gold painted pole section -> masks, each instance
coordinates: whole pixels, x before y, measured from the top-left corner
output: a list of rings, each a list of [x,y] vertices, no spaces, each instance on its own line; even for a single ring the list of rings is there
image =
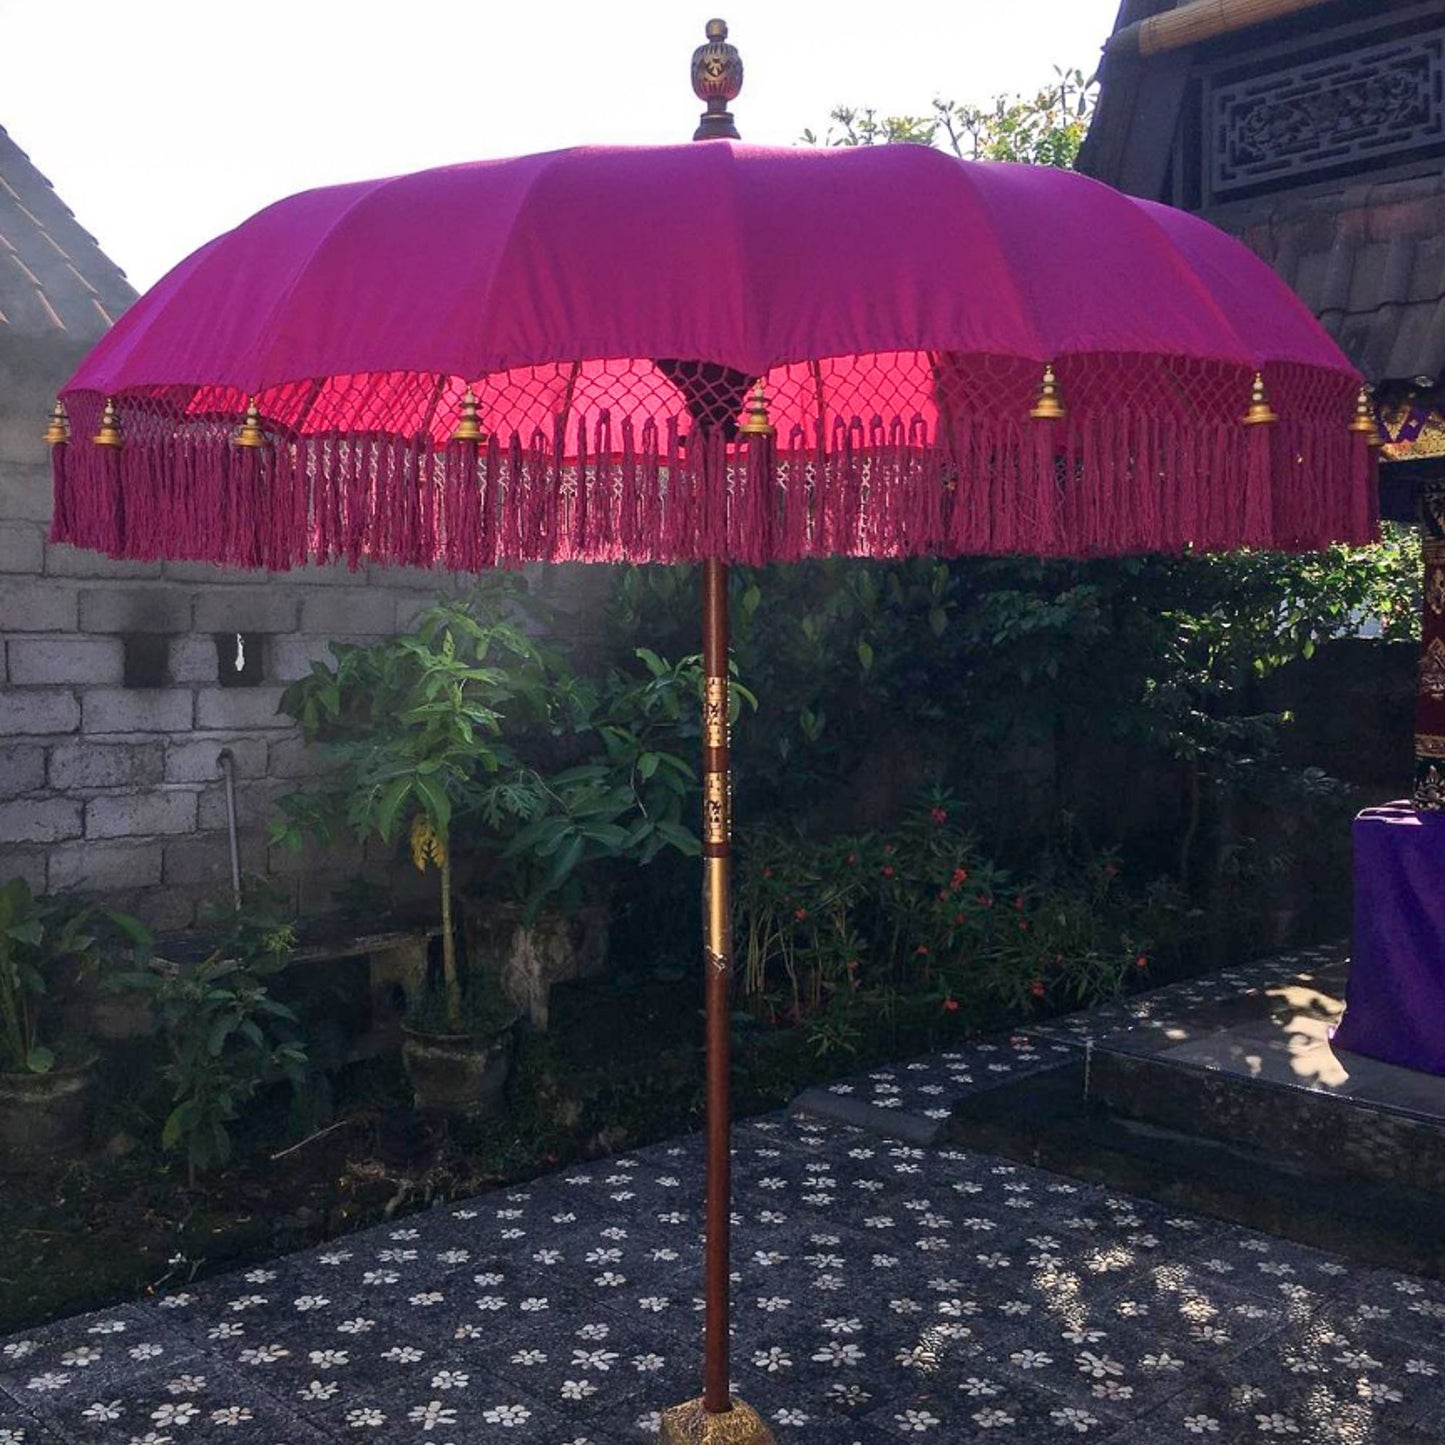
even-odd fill
[[[1224,35],[1315,8],[1330,0],[1190,0],[1175,9],[1147,18],[1116,33],[1105,46],[1107,53],[1133,52],[1145,57],[1194,45]]]

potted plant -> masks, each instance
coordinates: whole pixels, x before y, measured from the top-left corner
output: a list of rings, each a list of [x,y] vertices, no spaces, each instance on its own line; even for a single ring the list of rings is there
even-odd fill
[[[477,970],[468,976],[455,1012],[448,992],[429,988],[410,1005],[403,1027],[403,1060],[417,1106],[473,1117],[488,1117],[499,1109],[511,1067],[513,1028],[520,1014],[494,976]]]
[[[82,1046],[65,1047],[47,1041],[44,1029],[62,966],[70,965],[77,974],[97,968],[101,955],[93,926],[98,920],[114,923],[140,947],[146,933],[136,921],[113,911],[82,905],[71,899],[36,899],[26,881],[16,877],[0,887],[0,1163],[25,1167],[80,1149],[87,1127],[87,1099],[94,1054]]]
[[[476,802],[479,778],[508,772],[515,765],[501,737],[503,716],[546,716],[549,704],[543,652],[512,618],[520,598],[519,584],[499,578],[470,600],[439,604],[423,612],[413,632],[370,645],[332,645],[334,662],[319,662],[283,695],[281,708],[299,721],[306,740],[324,743],[335,765],[320,789],[280,799],[284,817],[272,829],[273,841],[296,848],[308,833],[326,843],[343,831],[391,843],[405,836],[415,867],[437,871],[441,953],[440,980],[409,1001],[403,1056],[419,1103],[478,1113],[496,1105],[507,1066],[498,1062],[502,1009],[464,981],[458,962],[451,837],[455,817]]]

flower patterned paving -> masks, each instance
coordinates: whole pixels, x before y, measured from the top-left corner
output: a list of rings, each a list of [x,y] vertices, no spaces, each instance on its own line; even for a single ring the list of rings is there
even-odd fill
[[[1320,1442],[1420,1445],[1445,1439],[1445,1284],[1359,1267],[1348,1260],[976,1153],[893,1141],[834,1122],[779,1116],[741,1124],[735,1133],[734,1387],[770,1419],[780,1440],[841,1445],[894,1441]],[[0,1445],[324,1445],[461,1445],[476,1440],[611,1445],[649,1440],[660,1408],[698,1393],[701,1364],[701,1142],[691,1137],[445,1207],[158,1299],[69,1320],[0,1342]]]
[[[1208,976],[1162,987],[1121,1001],[1072,1014],[996,1038],[970,1041],[943,1053],[890,1066],[805,1091],[793,1105],[798,1112],[864,1127],[873,1133],[923,1142],[934,1142],[960,1099],[1078,1059],[1080,1049],[1091,1041],[1130,1032],[1144,1040],[1167,1032],[1171,1042],[1192,1038],[1201,1004],[1222,1003],[1299,979],[1311,979],[1317,969],[1340,966],[1344,947],[1331,945],[1220,970]]]

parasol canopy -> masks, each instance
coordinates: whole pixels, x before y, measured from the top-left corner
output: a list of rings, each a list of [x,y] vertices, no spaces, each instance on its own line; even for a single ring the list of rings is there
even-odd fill
[[[1058,169],[960,161],[924,146],[778,150],[725,142],[656,148],[581,148],[322,189],[282,200],[193,254],[137,303],[91,353],[64,391],[71,444],[56,447],[55,539],[130,558],[183,558],[283,570],[315,557],[474,569],[536,560],[769,561],[818,556],[1029,552],[1051,556],[1239,545],[1296,549],[1371,538],[1374,524],[1369,446],[1351,423],[1361,379],[1302,304],[1260,259],[1205,222]],[[777,432],[766,459],[730,446],[752,406]]]

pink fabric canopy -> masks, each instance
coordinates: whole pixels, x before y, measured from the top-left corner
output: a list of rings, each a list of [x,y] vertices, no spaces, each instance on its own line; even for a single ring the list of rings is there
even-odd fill
[[[1262,261],[1205,222],[1056,169],[961,162],[928,148],[770,149],[720,142],[645,149],[585,148],[317,190],[279,202],[188,258],[139,301],[91,353],[66,389],[75,440],[57,450],[56,537],[124,556],[176,556],[285,568],[315,554],[476,567],[540,558],[669,560],[711,555],[751,562],[833,553],[1001,552],[1089,553],[1189,545],[1306,547],[1372,535],[1368,448],[1348,429],[1359,377],[1302,304]],[[777,440],[764,463],[730,444],[755,381],[763,380]],[[1043,422],[1029,416],[1045,363],[1054,366],[1069,415]],[[1262,373],[1277,424],[1243,427],[1254,373]],[[483,442],[451,442],[468,387],[478,399]],[[231,436],[254,398],[268,443],[237,450]],[[104,399],[114,398],[125,445],[94,446]]]

